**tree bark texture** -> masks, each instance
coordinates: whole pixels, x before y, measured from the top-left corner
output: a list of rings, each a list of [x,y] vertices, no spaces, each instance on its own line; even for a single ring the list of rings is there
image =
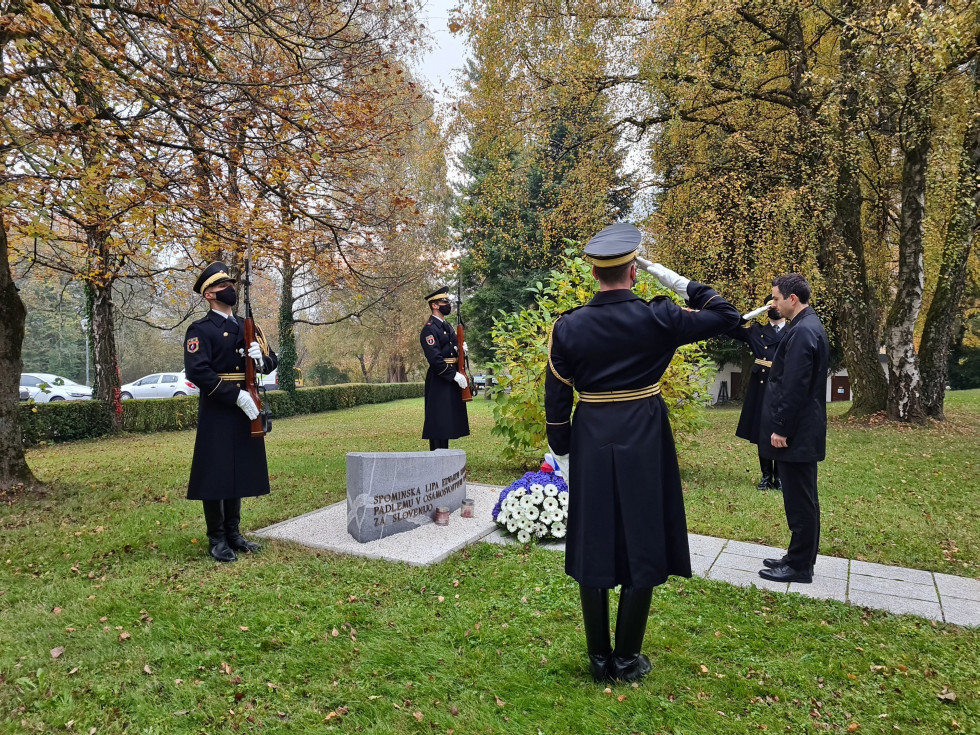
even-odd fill
[[[914,75],[907,86],[907,105],[903,135],[904,151],[901,187],[901,209],[898,252],[898,270],[895,297],[886,322],[885,333],[888,358],[888,388],[887,415],[891,420],[919,423],[926,419],[922,401],[922,379],[914,343],[915,325],[921,310],[924,286],[924,233],[926,178],[928,157],[931,144],[931,132],[928,119],[929,112],[926,95],[921,95]]]
[[[944,243],[937,285],[927,314],[920,346],[920,367],[922,374],[922,403],[926,416],[939,420],[944,420],[944,399],[949,373],[950,353],[954,338],[958,310],[965,288],[968,264],[973,244],[980,229],[980,106],[974,98],[974,113],[965,131],[957,179],[957,196]],[[978,61],[973,59],[973,88],[975,99],[978,91],[977,80]]]
[[[295,334],[295,326],[293,285],[295,273],[295,269],[289,257],[289,252],[284,252],[281,270],[282,280],[280,304],[278,319],[279,341],[277,354],[279,359],[277,371],[279,387],[291,394],[295,392],[295,368],[297,357]]]
[[[862,224],[862,195],[858,171],[859,152],[854,150],[857,128],[858,93],[851,81],[857,78],[851,33],[844,31],[841,40],[841,56],[842,78],[845,82],[840,99],[836,198],[832,231],[825,236],[821,266],[835,309],[844,359],[853,395],[850,414],[856,416],[869,415],[885,409],[887,392],[886,377],[879,360],[880,338],[880,314],[878,301],[869,275]]]
[[[26,310],[15,285],[9,267],[6,230],[2,212],[0,212],[0,489],[8,489],[21,484],[32,485],[37,482],[26,462],[19,419],[20,412],[19,383],[22,370],[22,346],[25,333]]]

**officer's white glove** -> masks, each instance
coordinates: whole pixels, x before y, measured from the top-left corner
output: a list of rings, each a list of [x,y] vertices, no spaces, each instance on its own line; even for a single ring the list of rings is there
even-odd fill
[[[765,312],[769,310],[769,304],[763,306],[749,312],[745,314],[743,314],[741,318],[745,321],[750,321]]]
[[[569,485],[570,465],[570,458],[569,454],[561,455],[556,454],[549,444],[548,449],[556,475],[563,477],[567,485]]]
[[[466,341],[464,340],[462,347],[464,352],[468,353],[468,347]]]
[[[248,350],[248,356],[253,359],[258,360],[262,360],[263,356],[261,348],[258,342],[254,341],[249,344]]]
[[[655,277],[664,286],[672,290],[686,301],[689,298],[687,290],[690,280],[665,267],[661,264],[651,262],[641,257],[636,257],[637,263],[647,272]]]
[[[259,415],[259,410],[251,396],[245,391],[241,390],[236,400],[237,405],[241,408],[250,420],[256,419]]]
[[[458,385],[460,389],[465,389],[468,385],[465,377],[461,373],[457,372],[454,376],[454,382]]]

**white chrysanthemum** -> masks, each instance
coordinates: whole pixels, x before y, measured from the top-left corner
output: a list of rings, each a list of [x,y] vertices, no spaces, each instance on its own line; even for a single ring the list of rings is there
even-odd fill
[[[551,533],[554,537],[559,538],[563,538],[566,533],[566,528],[564,524],[560,522],[558,522],[551,525]]]
[[[526,543],[530,540],[531,534],[526,530],[522,529],[517,533],[517,538],[520,543]]]
[[[544,485],[543,491],[545,496],[552,497],[556,496],[558,494],[558,490],[557,486],[553,483],[548,483]]]
[[[534,533],[537,538],[542,538],[548,534],[548,528],[543,524],[539,522],[536,526]]]
[[[557,497],[560,504],[562,508],[568,508],[569,497],[567,492],[561,492]]]
[[[542,503],[542,506],[545,510],[552,511],[559,507],[559,501],[554,497],[545,497]]]
[[[531,497],[533,501],[536,505],[540,505],[543,500],[545,496],[543,490],[544,489],[536,489],[531,491]]]
[[[539,517],[540,513],[539,509],[535,506],[530,506],[524,510],[524,514],[527,519],[534,521]]]
[[[546,509],[541,511],[538,520],[540,523],[549,524],[552,522],[553,518],[551,510]]]
[[[502,507],[497,517],[497,522],[501,524],[506,524],[510,517],[510,513],[508,509]]]
[[[535,482],[530,484],[528,488],[531,493],[536,493],[540,492],[543,493],[544,486],[540,483]]]
[[[520,500],[521,507],[525,509],[533,505],[532,499],[530,495],[523,495]]]
[[[519,522],[514,519],[510,519],[506,525],[508,532],[513,533],[517,532],[519,530],[520,526]]]

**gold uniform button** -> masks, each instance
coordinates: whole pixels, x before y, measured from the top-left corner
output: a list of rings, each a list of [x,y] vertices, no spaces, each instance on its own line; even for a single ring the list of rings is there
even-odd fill
[[[224,337],[228,337],[229,335],[229,333],[228,332],[224,332],[223,335]]]

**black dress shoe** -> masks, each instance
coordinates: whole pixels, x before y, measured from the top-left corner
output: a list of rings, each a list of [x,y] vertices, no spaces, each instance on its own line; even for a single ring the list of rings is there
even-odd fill
[[[763,565],[768,568],[772,569],[781,566],[785,564],[785,556],[779,559],[773,558],[766,558],[762,560]]]
[[[781,492],[783,489],[782,485],[781,480],[777,477],[771,485],[772,488]]]
[[[611,653],[604,655],[589,654],[589,667],[591,676],[596,683],[600,683],[612,681],[612,677],[609,671]]]
[[[762,578],[777,582],[787,582],[808,583],[812,583],[812,571],[808,569],[807,571],[799,571],[787,565],[783,564],[774,568],[761,569],[758,574]]]
[[[220,562],[232,562],[237,561],[237,557],[234,552],[222,538],[219,542],[210,544],[210,555],[216,560]]]
[[[772,487],[772,480],[771,476],[767,475],[763,475],[758,484],[756,490],[764,491]]]
[[[627,683],[637,681],[647,674],[653,669],[650,661],[645,655],[641,653],[629,659],[624,659],[614,656],[610,666],[610,676],[617,681]]]
[[[262,547],[257,543],[250,541],[239,533],[234,535],[230,534],[227,537],[227,543],[230,548],[236,551],[242,551],[256,553],[260,551]]]

